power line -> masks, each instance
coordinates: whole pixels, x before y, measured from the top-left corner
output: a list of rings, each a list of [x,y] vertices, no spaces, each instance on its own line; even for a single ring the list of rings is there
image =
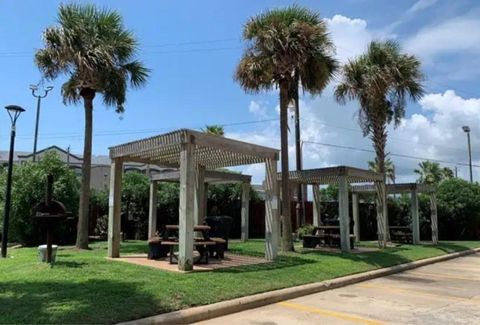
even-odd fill
[[[443,160],[431,158],[421,157],[409,155],[392,153],[387,154],[389,155],[401,158],[411,159],[424,161],[426,160],[439,163],[444,163],[448,164],[466,166],[470,166],[467,163],[455,162]],[[375,150],[354,147],[325,143],[310,141],[303,141],[303,143],[307,143],[325,146],[327,147],[331,147],[344,149],[358,151],[362,152],[375,153]],[[474,167],[480,167],[480,165],[471,165]]]

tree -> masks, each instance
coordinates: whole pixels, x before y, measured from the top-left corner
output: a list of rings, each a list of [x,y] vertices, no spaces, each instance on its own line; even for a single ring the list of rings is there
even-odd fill
[[[62,75],[66,75],[68,79],[63,85],[61,91],[65,103],[75,104],[83,100],[85,119],[84,143],[78,229],[76,247],[81,248],[88,248],[88,223],[89,211],[91,158],[93,115],[93,100],[98,93],[102,95],[103,103],[107,106],[114,106],[119,113],[124,111],[124,106],[128,86],[136,88],[145,84],[148,76],[148,71],[141,62],[135,59],[138,46],[136,39],[132,33],[124,28],[121,15],[116,12],[98,8],[90,4],[83,5],[71,4],[59,6],[58,21],[59,25],[47,28],[43,34],[45,48],[38,50],[35,55],[35,61],[46,80],[52,80]]]
[[[321,93],[328,83],[337,65],[332,55],[334,51],[334,44],[330,41],[325,22],[315,13],[306,8],[294,5],[286,8],[269,10],[250,19],[243,28],[243,39],[249,43],[243,54],[235,73],[235,79],[245,91],[253,93],[272,90],[278,88],[280,100],[280,133],[281,143],[282,203],[282,251],[293,250],[292,230],[290,212],[290,191],[288,177],[289,168],[288,153],[288,106],[295,98],[294,94],[300,85],[302,89],[314,95]]]
[[[386,179],[391,181],[394,185],[396,180],[395,171],[395,166],[391,160],[392,159],[386,159],[385,164],[385,173]],[[368,161],[368,166],[369,170],[376,172],[379,172],[378,163],[376,158],[374,161]]]
[[[388,239],[388,224],[386,204],[386,194],[385,185],[386,181],[385,166],[387,135],[387,125],[393,122],[396,128],[404,116],[407,99],[409,98],[413,101],[419,100],[424,92],[422,82],[424,78],[420,68],[420,62],[415,56],[402,53],[398,44],[392,41],[379,42],[373,41],[369,45],[366,53],[348,62],[342,69],[342,79],[335,91],[335,97],[339,103],[344,104],[348,101],[357,100],[360,104],[358,116],[359,124],[365,136],[370,136],[375,150],[378,167],[378,172],[384,175],[383,182],[376,184],[379,195],[377,202],[377,209],[379,234],[386,234],[379,237],[379,243],[381,247],[385,246]]]
[[[215,135],[224,136],[224,130],[223,126],[219,125],[206,125],[205,129],[202,129],[203,132],[206,133]]]
[[[419,168],[413,171],[420,176],[416,181],[420,183],[433,184],[438,184],[446,179],[453,178],[453,172],[450,168],[446,167],[441,167],[439,163],[435,162],[428,161],[424,161],[418,164]]]

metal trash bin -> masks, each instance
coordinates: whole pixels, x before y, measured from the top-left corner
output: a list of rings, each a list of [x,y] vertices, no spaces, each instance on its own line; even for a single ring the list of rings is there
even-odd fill
[[[38,258],[40,262],[47,262],[47,245],[46,244],[38,246]],[[56,254],[58,246],[56,245],[52,245],[52,263],[54,263],[56,259]]]

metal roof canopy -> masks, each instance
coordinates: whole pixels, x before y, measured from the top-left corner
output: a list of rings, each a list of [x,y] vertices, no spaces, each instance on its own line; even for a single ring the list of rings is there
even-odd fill
[[[334,167],[330,167],[314,169],[310,169],[297,171],[289,171],[289,180],[296,183],[317,185],[338,184],[340,177],[346,177],[349,184],[350,183],[365,183],[369,182],[382,181],[383,179],[382,175],[372,171],[346,166],[338,166]],[[281,181],[281,173],[277,173],[277,179]]]
[[[252,176],[226,171],[219,171],[205,170],[204,181],[206,183],[224,184],[231,183],[250,183]],[[152,176],[151,181],[170,182],[179,182],[180,176],[180,171],[176,170],[167,170],[156,174]]]
[[[386,189],[387,193],[391,194],[408,193],[414,191],[426,193],[434,193],[436,190],[436,186],[432,184],[412,183],[399,183],[397,184],[387,184]],[[359,185],[351,187],[351,192],[361,194],[375,193],[375,187],[372,185]]]
[[[268,159],[278,160],[279,151],[275,149],[248,143],[219,136],[200,132],[188,129],[180,129],[168,133],[127,143],[109,148],[111,159],[120,159],[123,161],[130,161],[139,162],[177,168],[180,166],[180,155],[183,145],[188,144],[194,144],[194,149],[195,163],[204,166],[208,169],[215,169],[224,167],[263,163]]]

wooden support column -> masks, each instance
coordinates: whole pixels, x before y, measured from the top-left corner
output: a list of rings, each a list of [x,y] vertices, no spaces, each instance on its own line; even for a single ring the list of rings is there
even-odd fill
[[[417,191],[412,189],[411,194],[411,210],[412,226],[413,244],[419,244],[420,240],[420,234],[419,219],[418,202]]]
[[[150,185],[149,202],[149,207],[148,234],[148,238],[154,237],[157,230],[157,192],[158,182],[154,181],[151,181]]]
[[[351,248],[350,245],[350,240],[349,236],[350,232],[349,201],[348,182],[346,176],[339,176],[339,190],[338,194],[339,208],[340,237],[341,243],[341,248],[342,252],[349,252]]]
[[[386,228],[385,215],[384,210],[385,212],[384,206],[386,203],[385,188],[385,184],[381,181],[376,181],[374,185],[376,190],[376,201],[377,223],[377,229],[378,243],[380,248],[386,248],[386,231],[389,231]]]
[[[266,164],[265,185],[265,258],[268,260],[272,260],[277,257],[277,253],[279,241],[279,204],[277,175],[277,161],[272,159],[266,159],[265,164]]]
[[[248,240],[249,236],[249,214],[250,192],[250,183],[245,181],[242,185],[241,211],[241,240],[244,241]]]
[[[202,225],[204,221],[205,217],[205,187],[204,183],[205,177],[205,167],[201,165],[197,165],[196,171],[195,186],[195,194],[194,217],[194,221],[195,225]]]
[[[187,271],[193,270],[193,238],[194,214],[195,180],[196,179],[194,145],[190,142],[182,144],[182,148],[180,154],[180,187],[179,210],[179,242],[178,263],[178,267],[180,270]]]
[[[119,159],[114,159],[111,164],[110,184],[109,197],[109,207],[108,230],[108,257],[115,258],[120,256],[120,243],[121,221],[121,199],[123,166],[123,162]]]
[[[317,227],[322,225],[321,216],[321,198],[320,185],[316,184],[312,184],[313,196],[313,224],[316,228]]]
[[[355,241],[358,242],[360,241],[360,226],[359,209],[358,194],[356,193],[352,193],[352,210],[354,226],[354,231]]]
[[[438,244],[438,221],[437,206],[436,195],[433,191],[430,195],[431,216],[431,222],[432,242],[434,245]]]

